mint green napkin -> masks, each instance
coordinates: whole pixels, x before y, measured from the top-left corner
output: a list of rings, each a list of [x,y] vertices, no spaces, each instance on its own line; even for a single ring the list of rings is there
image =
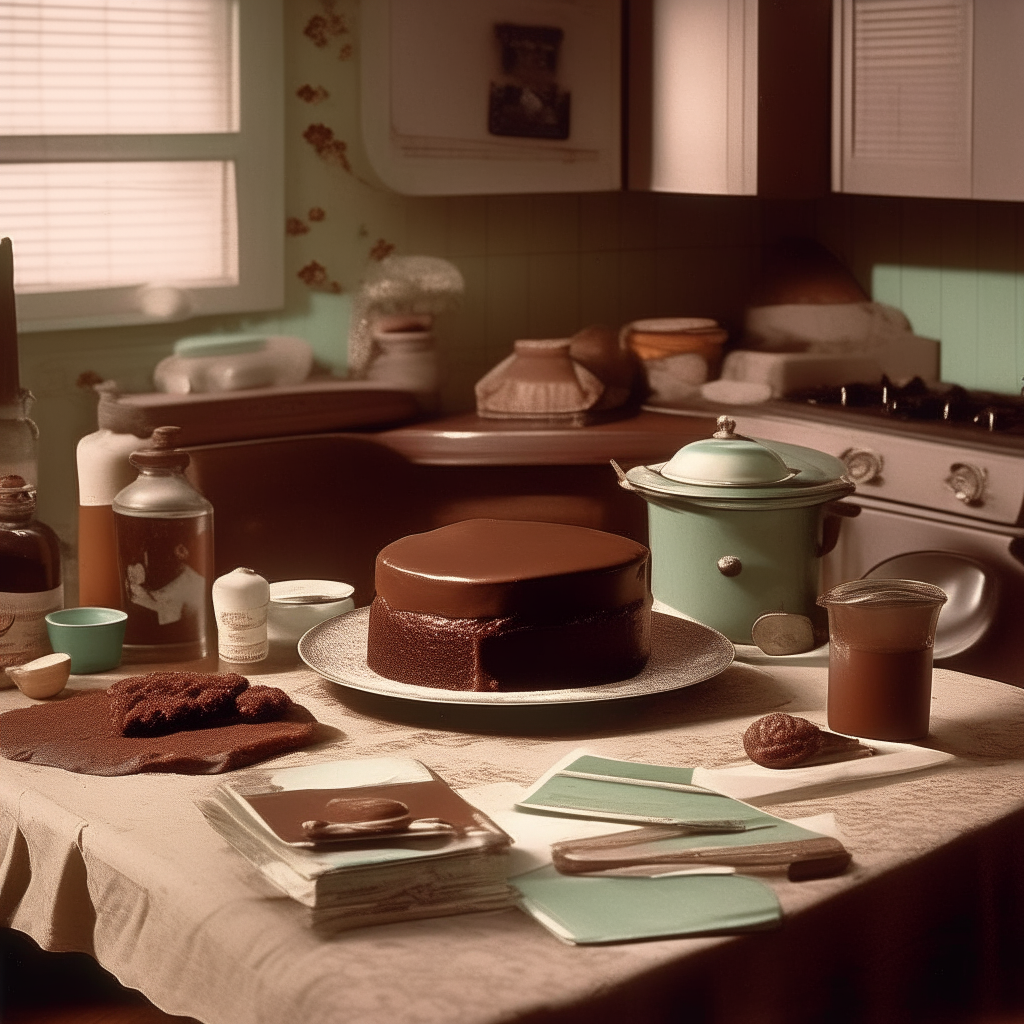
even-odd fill
[[[693,768],[661,766],[618,760],[583,754],[560,768],[558,773],[540,781],[516,805],[520,810],[630,822],[733,822],[751,825],[774,819],[750,806],[712,791],[694,792],[637,784],[637,780],[679,786],[692,786]],[[567,773],[602,776],[606,779],[576,777]]]
[[[782,912],[773,890],[756,879],[738,875],[689,875],[661,878],[633,878],[566,876],[547,866],[512,879],[511,884],[520,892],[522,908],[563,941],[573,944],[604,944],[766,929],[778,926]]]

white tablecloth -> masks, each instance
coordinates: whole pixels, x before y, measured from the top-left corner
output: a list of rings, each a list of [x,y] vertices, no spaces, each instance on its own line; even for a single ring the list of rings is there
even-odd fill
[[[164,1010],[216,1024],[391,1024],[569,1020],[694,1020],[786,1022],[821,1019],[829,1007],[843,1006],[843,1019],[911,1020],[927,999],[996,1000],[1007,988],[1001,961],[1020,949],[1024,890],[1024,690],[936,669],[930,744],[958,755],[947,766],[826,797],[767,808],[787,818],[832,811],[855,859],[842,878],[775,885],[786,916],[782,930],[758,935],[676,940],[607,947],[566,947],[518,910],[405,923],[318,937],[303,925],[303,909],[281,895],[209,828],[192,801],[222,781],[218,776],[145,775],[103,779],[0,760],[0,922],[29,934],[46,949],[89,951],[125,984],[140,990]],[[721,676],[688,689],[624,702],[537,708],[476,708],[418,704],[345,690],[300,667],[252,678],[280,685],[338,733],[331,742],[276,759],[278,764],[396,753],[420,758],[458,788],[500,781],[529,784],[565,752],[582,743],[602,755],[713,768],[742,758],[740,735],[752,719],[776,709],[824,722],[825,669],[818,667],[736,665]],[[960,924],[955,946],[946,951],[941,936],[951,914]],[[2,691],[0,712],[32,703],[15,691]],[[68,691],[110,683],[109,676],[74,678]]]

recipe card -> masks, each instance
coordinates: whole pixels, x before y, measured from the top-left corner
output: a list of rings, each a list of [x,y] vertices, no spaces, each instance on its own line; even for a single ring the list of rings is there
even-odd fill
[[[772,817],[734,799],[693,783],[694,768],[651,765],[602,757],[577,749],[558,762],[535,783],[517,803],[517,808],[526,812],[548,813],[636,824],[711,825],[726,830],[743,831],[748,825]]]

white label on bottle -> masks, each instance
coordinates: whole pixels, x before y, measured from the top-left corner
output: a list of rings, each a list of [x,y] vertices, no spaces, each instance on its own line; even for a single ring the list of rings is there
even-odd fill
[[[249,663],[262,660],[268,655],[269,649],[267,626],[267,606],[263,605],[256,608],[218,612],[217,616],[219,656],[225,660],[238,663]]]
[[[24,593],[0,592],[0,667],[20,665],[51,652],[45,620],[47,614],[63,607],[63,583],[51,591]]]
[[[142,563],[129,565],[126,571],[130,603],[156,612],[159,626],[180,622],[185,609],[200,614],[204,604],[206,579],[186,563],[178,576],[161,588],[151,591],[144,587],[146,569]]]

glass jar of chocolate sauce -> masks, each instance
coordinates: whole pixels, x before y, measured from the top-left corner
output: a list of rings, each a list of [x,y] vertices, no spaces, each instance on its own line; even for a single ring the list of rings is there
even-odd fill
[[[19,475],[0,476],[0,677],[4,667],[20,665],[51,652],[44,616],[63,607],[63,589],[58,536],[50,527],[35,518],[36,490]]]
[[[940,587],[916,580],[866,578],[840,584],[818,598],[818,603],[828,609],[830,642],[827,701],[827,725],[836,732],[873,739],[907,742],[923,739],[929,731],[934,639],[938,616],[948,597]]]
[[[112,501],[122,605],[127,614],[124,648],[126,660],[178,662],[204,658],[211,648],[211,589],[214,576],[212,505],[183,476],[190,460],[187,453],[172,446],[177,427],[159,427],[153,432],[151,447],[131,453],[129,460],[139,471],[138,479],[120,491]]]

